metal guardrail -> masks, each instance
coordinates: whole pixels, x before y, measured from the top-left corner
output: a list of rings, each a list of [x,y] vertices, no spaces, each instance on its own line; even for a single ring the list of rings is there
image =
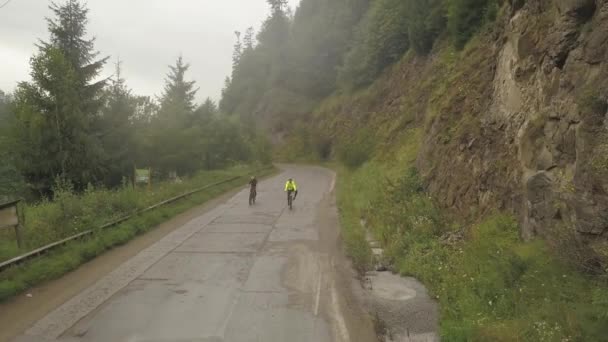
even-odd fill
[[[130,214],[117,219],[103,225],[95,229],[85,231],[39,248],[14,258],[0,263],[0,272],[34,258],[66,244],[72,241],[74,241],[93,234],[97,231],[113,227],[130,219],[137,215],[139,215],[153,210],[176,201],[211,188],[234,181],[241,178],[246,177],[246,175],[240,175],[196,189],[171,198],[143,209],[138,210]],[[273,167],[268,167],[254,171],[255,173],[269,169]]]

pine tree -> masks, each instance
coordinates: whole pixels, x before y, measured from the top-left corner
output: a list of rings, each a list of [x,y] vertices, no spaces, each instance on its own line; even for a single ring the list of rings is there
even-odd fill
[[[13,160],[14,156],[9,153],[10,131],[10,122],[13,118],[12,113],[12,97],[0,90],[0,160],[2,161],[0,164],[0,204],[21,195],[24,189],[25,185],[16,168]]]
[[[208,97],[205,101],[197,110],[197,117],[203,122],[207,122],[215,117],[218,113],[218,108],[216,104],[212,99]]]
[[[403,0],[377,0],[371,2],[370,8],[361,23],[354,38],[353,47],[346,56],[343,65],[340,69],[339,80],[340,85],[345,88],[355,88],[367,85],[373,81],[385,68],[399,60],[410,47],[409,36],[409,27],[407,18],[408,12],[408,2]]]
[[[191,65],[184,62],[182,56],[179,56],[174,66],[169,66],[170,72],[165,80],[165,84],[163,93],[160,99],[160,115],[171,119],[172,123],[188,125],[186,117],[190,117],[195,109],[195,99],[198,88],[195,88],[195,81],[186,81],[185,75]]]
[[[41,49],[55,48],[62,52],[67,61],[73,68],[79,83],[80,95],[83,100],[84,111],[90,115],[96,115],[101,106],[100,92],[106,84],[106,80],[95,81],[109,57],[98,59],[99,53],[94,49],[95,38],[87,39],[88,9],[85,4],[77,0],[69,0],[63,5],[51,4],[50,8],[54,14],[55,18],[47,18],[48,28],[50,35],[49,42],[41,41]]]
[[[6,124],[6,120],[9,118],[10,114],[9,108],[11,101],[10,97],[4,92],[0,89],[0,127],[4,127]]]
[[[233,59],[233,69],[237,67],[242,56],[243,52],[243,48],[241,40],[241,32],[239,31],[235,31],[236,41],[235,46],[234,44]]]
[[[119,186],[124,178],[130,178],[134,161],[135,150],[134,146],[134,131],[132,125],[132,121],[136,114],[137,104],[135,99],[126,85],[126,81],[122,76],[121,60],[117,60],[115,67],[116,69],[115,74],[106,93],[106,101],[101,122],[101,137],[104,153],[104,164],[107,169],[105,173],[105,184],[111,186]]]
[[[166,173],[175,171],[179,174],[185,174],[193,172],[199,168],[200,160],[193,158],[192,150],[197,148],[195,142],[200,136],[197,130],[195,110],[195,98],[197,91],[194,81],[186,81],[186,73],[189,68],[189,64],[185,63],[180,55],[174,66],[169,66],[170,71],[165,80],[164,92],[159,100],[160,104],[159,113],[152,123],[151,128],[151,141],[149,154],[152,158],[149,163],[158,170]]]
[[[234,101],[232,93],[233,93],[233,89],[231,79],[230,77],[226,77],[224,82],[224,86],[222,90],[222,94],[221,99],[219,105],[219,109],[222,113],[229,114],[233,114],[234,110]]]
[[[51,189],[57,176],[73,183],[77,189],[82,189],[89,183],[97,182],[101,177],[102,170],[101,159],[102,152],[97,130],[102,102],[102,91],[105,81],[95,81],[99,74],[107,58],[95,60],[98,54],[94,49],[94,40],[86,38],[87,10],[85,6],[76,0],[70,0],[62,6],[54,4],[50,7],[55,17],[47,20],[50,34],[50,42],[41,42],[38,53],[31,59],[31,82],[24,82],[20,84],[16,93],[16,118],[13,132],[16,136],[14,150],[17,155],[17,165],[31,187],[44,194]]]
[[[249,27],[246,31],[246,33],[244,39],[244,44],[245,52],[249,52],[253,50],[255,45],[254,41],[255,37],[255,32],[253,27]]]
[[[284,14],[286,12],[284,12],[288,4],[288,0],[267,0],[267,1],[271,8],[273,15],[277,14],[278,13]]]

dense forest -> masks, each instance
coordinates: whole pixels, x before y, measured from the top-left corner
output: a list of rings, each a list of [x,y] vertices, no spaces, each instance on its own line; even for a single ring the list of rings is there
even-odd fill
[[[47,20],[49,37],[37,44],[38,51],[31,59],[31,81],[21,82],[13,95],[0,92],[0,152],[3,161],[0,167],[0,198],[49,196],[57,182],[68,182],[79,191],[90,185],[115,187],[131,180],[135,168],[152,168],[156,177],[165,177],[170,173],[187,176],[198,170],[219,168],[238,161],[268,160],[268,146],[255,132],[245,129],[238,121],[221,114],[216,104],[210,99],[199,105],[194,100],[198,90],[195,83],[188,80],[189,65],[181,56],[169,67],[162,93],[156,98],[138,96],[132,92],[122,74],[120,59],[115,61],[115,73],[109,78],[103,78],[100,73],[110,58],[95,50],[94,40],[87,30],[87,6],[80,1],[70,0],[64,3],[51,5],[53,16]]]
[[[462,46],[478,27],[491,18],[496,4],[489,0],[418,1],[370,0],[303,0],[293,15],[284,0],[268,0],[271,13],[257,34],[252,27],[238,33],[233,56],[233,72],[227,79],[219,106],[209,99],[200,105],[195,103],[196,85],[188,80],[188,64],[181,56],[169,69],[161,95],[155,98],[134,95],[121,73],[121,62],[112,60],[95,49],[93,35],[87,32],[87,6],[78,1],[72,0],[52,7],[53,17],[48,19],[49,38],[38,43],[38,51],[31,59],[31,81],[20,83],[14,94],[0,93],[0,128],[3,132],[0,148],[4,162],[0,170],[0,195],[5,198],[24,193],[36,196],[48,195],[58,180],[67,180],[80,190],[90,184],[114,187],[129,179],[134,167],[152,167],[160,176],[175,172],[188,175],[201,168],[217,168],[234,161],[269,160],[269,145],[258,131],[272,132],[272,140],[295,128],[327,96],[336,92],[348,92],[370,84],[384,69],[397,61],[410,49],[420,54],[428,53],[437,37],[446,33],[456,46]],[[114,63],[116,72],[106,80],[99,74],[106,63]]]
[[[272,10],[271,16],[263,23],[262,28],[255,38],[252,28],[247,30],[242,38],[238,32],[235,47],[233,73],[226,81],[220,106],[223,112],[236,115],[246,120],[263,122],[262,128],[277,132],[283,132],[297,120],[302,120],[326,97],[335,92],[350,92],[370,84],[389,66],[400,60],[405,53],[411,50],[415,53],[423,55],[428,53],[439,36],[446,35],[454,46],[460,49],[479,28],[495,19],[499,4],[492,0],[374,0],[303,0],[292,17],[284,0],[268,0]]]

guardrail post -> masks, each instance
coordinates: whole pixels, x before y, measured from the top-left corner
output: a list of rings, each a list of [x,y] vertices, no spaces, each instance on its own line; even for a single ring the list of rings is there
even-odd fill
[[[25,217],[23,207],[23,203],[21,200],[16,206],[17,213],[18,219],[18,224],[14,227],[17,241],[18,248],[20,248],[20,249],[24,247],[22,233],[22,229],[24,225],[25,221]]]

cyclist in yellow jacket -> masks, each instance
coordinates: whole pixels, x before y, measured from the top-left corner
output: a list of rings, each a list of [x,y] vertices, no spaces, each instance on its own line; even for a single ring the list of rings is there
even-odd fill
[[[288,197],[288,202],[289,200],[289,196],[292,194],[290,193],[294,193],[294,195],[293,199],[295,200],[296,197],[298,192],[296,183],[295,182],[292,178],[289,178],[285,185],[285,192],[287,192]]]

